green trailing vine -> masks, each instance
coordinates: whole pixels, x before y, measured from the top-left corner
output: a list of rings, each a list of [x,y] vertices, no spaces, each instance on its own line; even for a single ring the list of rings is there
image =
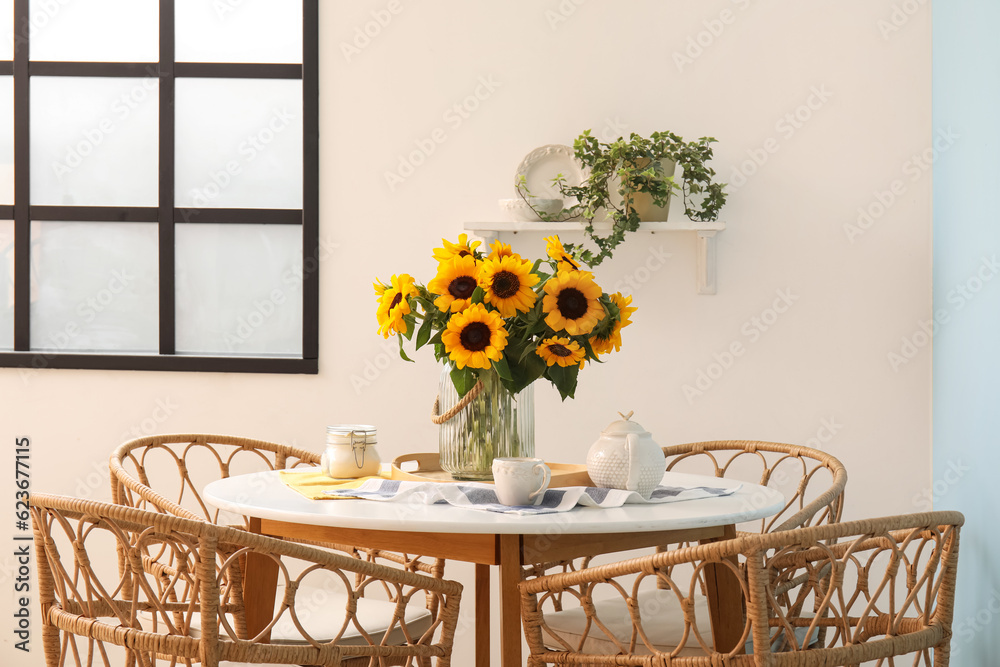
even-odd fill
[[[638,230],[640,219],[635,207],[635,194],[642,193],[648,194],[655,206],[666,207],[671,196],[678,192],[683,198],[685,214],[691,220],[705,222],[717,220],[719,212],[726,201],[725,184],[714,182],[715,172],[707,163],[712,159],[714,138],[705,137],[689,142],[671,132],[654,132],[648,138],[632,133],[627,140],[621,137],[610,143],[601,142],[587,130],[574,140],[574,157],[590,170],[587,180],[579,185],[568,184],[561,173],[552,180],[565,198],[573,198],[578,202],[552,215],[534,208],[523,175],[516,184],[518,193],[543,221],[562,221],[583,217],[585,235],[597,246],[597,253],[578,244],[566,244],[567,251],[590,266],[596,266],[611,255],[628,233]],[[595,233],[594,224],[596,215],[603,210],[613,224],[607,237]],[[664,167],[672,163],[682,170],[681,184]]]

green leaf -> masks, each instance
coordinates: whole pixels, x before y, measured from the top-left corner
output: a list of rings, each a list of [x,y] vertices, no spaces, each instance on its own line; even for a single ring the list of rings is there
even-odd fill
[[[433,320],[429,317],[424,319],[417,333],[415,347],[418,350],[428,342],[429,340],[432,328]]]
[[[600,363],[604,363],[603,362],[594,350],[590,342],[590,337],[588,336],[582,338],[581,342],[585,350],[587,359]]]
[[[482,303],[484,298],[485,293],[481,286],[477,286],[472,294],[470,299],[470,303],[475,304]]]
[[[522,351],[517,360],[518,364],[519,363],[523,362],[528,355],[535,353],[537,349],[537,345],[533,344],[530,344],[525,346],[524,350]]]
[[[499,377],[504,380],[512,381],[511,370],[508,364],[508,362],[505,356],[501,356],[501,360],[492,362],[493,367],[496,371]]]
[[[578,375],[580,370],[578,365],[563,367],[557,365],[553,365],[547,369],[547,375],[559,391],[562,400],[569,398],[573,398],[577,384]]]
[[[468,393],[477,383],[478,379],[474,370],[467,366],[461,369],[456,367],[451,370],[450,376],[458,394],[461,397]]]
[[[547,326],[544,318],[540,318],[530,326],[527,331],[527,335],[530,336],[537,334],[546,329]]]
[[[404,340],[402,336],[397,336],[398,341],[399,345],[399,351],[400,357],[404,360],[410,362],[414,361],[408,357],[405,352],[403,346],[403,342]]]
[[[528,355],[523,362],[511,366],[511,374],[514,381],[504,384],[512,394],[522,390],[530,384],[540,378],[545,373],[546,367],[546,362],[536,355]]]
[[[415,321],[415,317],[412,313],[407,315],[402,318],[406,324],[406,330],[403,335],[407,340],[411,340],[413,333],[416,328]]]
[[[410,298],[420,305],[426,313],[430,313],[434,312],[435,308],[432,300],[425,298],[421,296],[415,296]]]

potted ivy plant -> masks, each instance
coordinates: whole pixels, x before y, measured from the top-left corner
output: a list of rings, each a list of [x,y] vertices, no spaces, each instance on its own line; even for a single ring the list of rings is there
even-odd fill
[[[628,232],[637,230],[645,212],[652,211],[654,216],[663,218],[671,197],[678,192],[683,196],[686,217],[694,221],[715,221],[726,200],[725,184],[714,182],[715,172],[708,164],[713,156],[711,144],[717,140],[708,136],[689,142],[671,132],[654,132],[648,138],[632,133],[628,139],[619,138],[609,143],[600,141],[586,130],[574,142],[574,155],[589,172],[585,181],[578,185],[568,184],[562,174],[553,179],[563,196],[577,202],[553,215],[534,209],[541,220],[560,221],[583,217],[585,235],[597,245],[597,252],[569,244],[567,249],[592,267],[610,256]],[[593,224],[599,212],[605,212],[612,225],[610,233],[603,237],[596,233]],[[517,184],[518,193],[531,207],[531,195],[522,179]],[[680,184],[673,178],[677,166],[682,170]]]

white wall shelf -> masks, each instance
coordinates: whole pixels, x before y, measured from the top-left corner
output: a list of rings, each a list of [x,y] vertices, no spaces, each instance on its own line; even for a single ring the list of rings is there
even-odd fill
[[[674,222],[640,222],[638,232],[659,233],[692,231],[697,233],[696,281],[697,293],[711,295],[717,293],[717,271],[716,234],[726,228],[726,222],[697,222],[689,220]],[[501,222],[465,222],[464,229],[482,238],[489,244],[498,238],[500,233],[547,233],[582,232],[584,226],[582,222],[505,221]],[[594,230],[605,235],[611,228],[611,223],[594,223]]]

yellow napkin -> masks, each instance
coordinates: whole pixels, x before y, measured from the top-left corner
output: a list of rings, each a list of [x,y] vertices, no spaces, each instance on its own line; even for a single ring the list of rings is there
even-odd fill
[[[335,479],[328,477],[320,470],[305,472],[299,472],[280,470],[279,475],[280,479],[290,488],[312,500],[327,499],[344,499],[327,495],[322,492],[329,490],[357,488],[366,481],[371,479],[390,478],[389,471],[376,476],[368,476],[351,479]]]

